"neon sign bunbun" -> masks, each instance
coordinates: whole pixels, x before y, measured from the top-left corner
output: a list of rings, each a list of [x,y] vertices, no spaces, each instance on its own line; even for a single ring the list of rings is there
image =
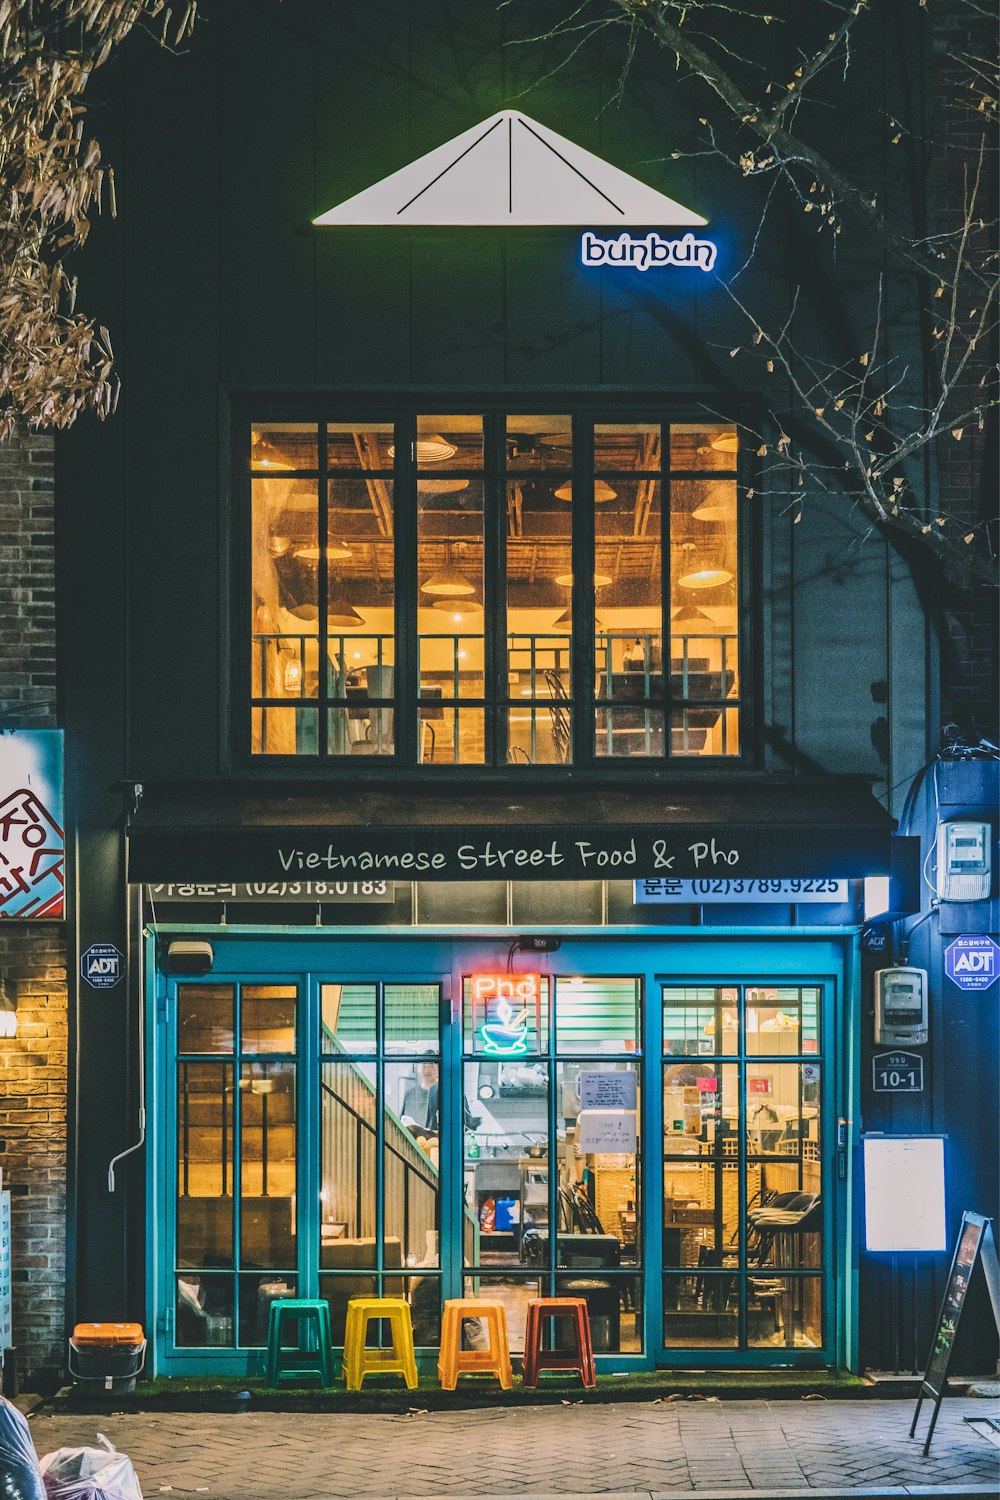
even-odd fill
[[[706,272],[712,271],[718,250],[714,241],[698,238],[689,231],[678,239],[666,240],[653,230],[644,237],[635,237],[625,232],[615,238],[603,239],[591,231],[585,231],[581,241],[581,259],[585,266],[611,265],[628,267],[642,271],[668,267],[696,268]]]

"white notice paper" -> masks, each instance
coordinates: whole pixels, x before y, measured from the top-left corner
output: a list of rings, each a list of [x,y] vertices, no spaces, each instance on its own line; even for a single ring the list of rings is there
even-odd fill
[[[636,1116],[634,1112],[611,1109],[586,1109],[578,1116],[577,1143],[582,1154],[594,1154],[635,1153],[637,1143]]]
[[[864,1175],[866,1230],[866,1248],[870,1251],[906,1252],[939,1251],[947,1248],[945,1214],[944,1160],[942,1137],[868,1137],[864,1138]]]
[[[637,1106],[637,1080],[635,1070],[628,1071],[596,1070],[583,1070],[580,1074],[580,1100],[582,1109],[608,1109],[634,1111]]]

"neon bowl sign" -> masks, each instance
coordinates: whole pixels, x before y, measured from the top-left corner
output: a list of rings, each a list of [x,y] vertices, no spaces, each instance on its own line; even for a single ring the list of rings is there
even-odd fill
[[[514,1057],[527,1054],[529,1046],[529,1027],[533,1022],[537,1033],[541,1002],[541,975],[535,974],[476,974],[470,977],[474,1012],[478,1025],[476,1050],[497,1057]]]

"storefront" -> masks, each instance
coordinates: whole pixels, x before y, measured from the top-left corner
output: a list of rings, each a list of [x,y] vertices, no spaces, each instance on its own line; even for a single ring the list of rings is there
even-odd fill
[[[355,928],[260,931],[172,923],[164,906],[149,951],[148,1045],[151,1058],[150,1307],[159,1373],[255,1372],[271,1298],[292,1293],[329,1300],[335,1344],[342,1340],[347,1298],[377,1291],[409,1297],[419,1343],[434,1362],[441,1297],[486,1292],[506,1303],[514,1351],[522,1346],[526,1298],[542,1291],[586,1296],[601,1366],[853,1364],[857,1246],[851,1226],[851,1100],[857,1089],[856,1025],[857,929],[834,922],[698,935],[683,926],[545,928],[545,952],[531,952],[532,928],[439,929]],[[211,970],[186,978],[170,969],[186,962],[171,943],[210,943]],[[794,1205],[779,1229],[756,1219],[769,1202]]]

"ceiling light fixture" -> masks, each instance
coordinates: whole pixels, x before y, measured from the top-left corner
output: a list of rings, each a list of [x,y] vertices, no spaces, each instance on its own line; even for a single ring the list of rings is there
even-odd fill
[[[595,588],[604,587],[612,583],[612,577],[595,570],[594,577],[594,584]],[[573,575],[570,571],[555,576],[554,581],[556,584],[567,587],[572,587],[573,581]]]
[[[736,431],[725,431],[710,440],[710,448],[717,452],[730,454],[737,453],[739,446],[739,439]]]
[[[253,432],[251,439],[251,467],[258,470],[287,471],[294,469],[295,465],[289,462],[278,448],[270,442],[259,432]]]
[[[327,540],[326,553],[327,559],[345,559],[353,556],[352,550],[344,543],[329,536]],[[293,555],[303,561],[318,562],[321,555],[321,550],[317,542],[295,547]]]
[[[435,573],[420,586],[420,591],[426,594],[439,595],[443,597],[472,596],[476,591],[475,585],[459,570],[448,564],[440,571]]]
[[[470,479],[452,478],[436,478],[428,479],[422,478],[417,480],[417,489],[419,494],[436,495],[461,492],[470,486]]]
[[[557,619],[553,621],[551,629],[567,633],[572,632],[573,622],[573,614],[571,608],[567,608]]]
[[[730,519],[732,515],[732,506],[720,504],[710,501],[705,501],[692,512],[692,518],[705,523],[718,523]]]
[[[714,621],[703,611],[697,607],[689,604],[684,606],[670,622],[670,634],[705,634],[709,626],[715,629]]]
[[[440,434],[429,434],[417,438],[415,446],[417,464],[429,465],[443,462],[452,457],[459,450]],[[389,457],[394,459],[396,451],[395,443],[388,446]]]
[[[333,599],[328,608],[328,624],[346,628],[351,628],[365,625],[364,619],[343,596]]]
[[[708,566],[694,569],[678,578],[679,586],[691,589],[703,589],[717,587],[731,580],[733,576],[732,572],[724,568]]]
[[[438,610],[451,612],[456,620],[460,619],[463,614],[474,614],[483,612],[483,606],[473,598],[442,598],[434,601],[431,607]]]
[[[593,486],[593,499],[595,503],[605,503],[617,498],[617,492],[605,481],[601,479],[595,479]],[[565,502],[571,502],[573,497],[572,492],[572,482],[568,480],[553,490],[554,497]]]

